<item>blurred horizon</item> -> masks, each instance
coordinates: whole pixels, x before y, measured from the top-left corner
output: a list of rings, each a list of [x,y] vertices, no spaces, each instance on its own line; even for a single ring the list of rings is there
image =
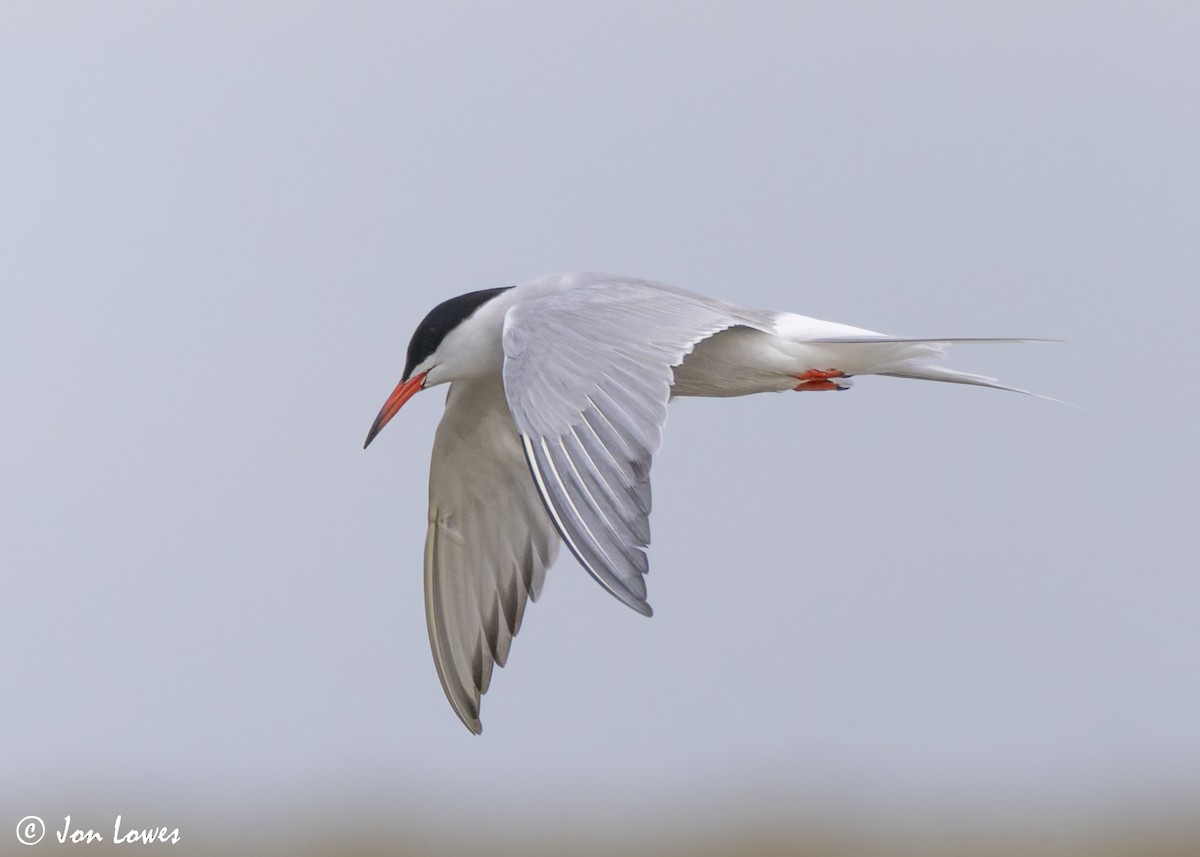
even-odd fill
[[[846,811],[825,796],[798,808],[784,792],[728,793],[712,787],[705,796],[621,809],[616,826],[610,810],[605,819],[576,813],[559,816],[552,801],[526,813],[474,812],[468,823],[449,801],[389,802],[379,791],[364,787],[356,797],[314,792],[306,799],[279,799],[276,806],[198,807],[189,800],[187,812],[179,813],[179,794],[160,797],[159,801],[106,813],[85,800],[74,800],[68,831],[95,830],[105,839],[85,846],[56,843],[55,838],[65,825],[63,815],[44,814],[46,835],[36,847],[53,851],[82,847],[95,854],[124,853],[131,846],[111,844],[114,818],[121,816],[121,832],[162,826],[179,830],[179,844],[150,846],[181,854],[228,853],[337,853],[365,855],[396,853],[443,855],[490,853],[555,854],[567,849],[577,854],[718,854],[735,852],[760,855],[942,854],[1175,855],[1191,854],[1200,842],[1200,822],[1195,813],[1197,790],[1152,800],[1108,800],[1052,809],[1025,805],[973,806],[876,807]],[[3,843],[0,854],[31,853],[19,845]],[[222,820],[217,827],[211,823],[214,811]]]

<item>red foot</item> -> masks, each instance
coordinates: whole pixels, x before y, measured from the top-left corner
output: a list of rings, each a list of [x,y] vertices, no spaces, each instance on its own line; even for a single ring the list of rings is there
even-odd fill
[[[798,380],[805,381],[826,380],[834,378],[846,377],[843,371],[834,369],[827,370],[811,370],[795,375]]]
[[[839,390],[844,389],[832,381],[824,380],[810,381],[802,383],[794,388],[794,391],[810,391]]]
[[[795,391],[809,391],[838,390],[845,389],[829,379],[846,377],[843,371],[832,369],[827,370],[811,370],[797,374],[793,377],[803,382],[794,388]]]

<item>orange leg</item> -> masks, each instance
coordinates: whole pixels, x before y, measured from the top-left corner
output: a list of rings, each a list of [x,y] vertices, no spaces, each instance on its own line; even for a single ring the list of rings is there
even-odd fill
[[[793,389],[796,391],[807,391],[840,390],[846,389],[830,379],[847,377],[844,372],[834,369],[826,370],[810,370],[793,376],[802,382]]]

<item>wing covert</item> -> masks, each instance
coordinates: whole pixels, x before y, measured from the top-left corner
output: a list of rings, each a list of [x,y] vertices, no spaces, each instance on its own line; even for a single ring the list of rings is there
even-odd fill
[[[645,585],[651,504],[650,473],[653,456],[660,446],[675,367],[703,339],[737,324],[762,329],[764,320],[712,299],[646,281],[598,278],[512,306],[504,319],[504,389],[534,481],[558,532],[585,569],[614,596],[640,613],[651,615]]]

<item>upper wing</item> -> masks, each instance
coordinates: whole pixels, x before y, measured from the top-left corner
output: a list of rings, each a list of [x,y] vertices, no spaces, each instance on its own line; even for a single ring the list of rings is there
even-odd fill
[[[527,597],[536,599],[558,548],[558,538],[533,485],[499,379],[453,382],[448,395],[446,410],[436,433],[431,463],[429,517],[425,556],[425,600],[430,643],[440,680],[453,709],[470,730],[480,733],[479,700],[488,687],[494,663],[503,666],[522,619]]]
[[[624,603],[646,616],[651,614],[643,575],[649,570],[645,551],[650,539],[648,519],[651,507],[649,475],[653,456],[661,442],[674,369],[700,340],[737,324],[763,329],[764,318],[704,297],[642,281],[599,280],[514,305],[506,315],[503,336],[505,392],[534,480],[559,533],[578,560],[597,581]]]

